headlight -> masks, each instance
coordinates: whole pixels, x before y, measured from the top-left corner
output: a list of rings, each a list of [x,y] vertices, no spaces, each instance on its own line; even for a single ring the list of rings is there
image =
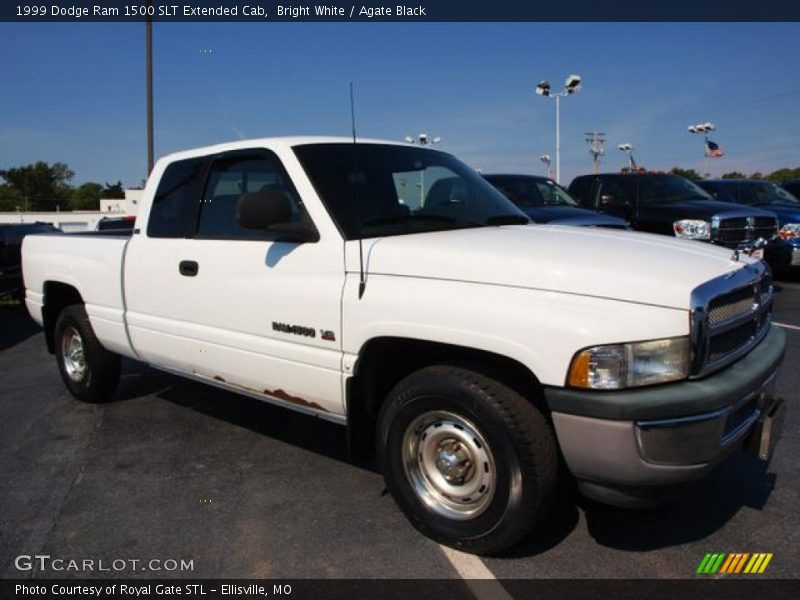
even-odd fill
[[[779,237],[786,239],[791,239],[800,238],[800,223],[790,223],[783,226],[778,233]]]
[[[689,375],[690,351],[689,337],[678,337],[668,339],[591,347],[577,353],[572,361],[568,376],[568,384],[573,387],[592,389],[621,389],[648,385],[683,379]]]
[[[687,219],[674,222],[673,227],[674,233],[676,237],[685,239],[702,240],[710,240],[710,224],[708,221],[700,220]]]

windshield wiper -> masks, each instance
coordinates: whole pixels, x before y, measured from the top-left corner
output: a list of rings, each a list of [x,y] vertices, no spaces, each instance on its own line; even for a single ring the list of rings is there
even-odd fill
[[[531,220],[527,217],[521,215],[507,214],[497,215],[491,216],[485,219],[485,224],[490,225],[503,225],[526,224],[531,223]]]
[[[447,216],[431,214],[408,214],[404,215],[388,215],[367,220],[361,226],[373,226],[382,225],[401,224],[410,221],[430,221],[448,223],[456,223],[456,219]]]

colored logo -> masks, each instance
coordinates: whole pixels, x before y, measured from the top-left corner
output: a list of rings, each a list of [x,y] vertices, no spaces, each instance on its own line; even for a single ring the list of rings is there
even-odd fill
[[[773,553],[707,553],[697,569],[696,573],[701,574],[749,574],[764,573],[767,566],[773,557]]]

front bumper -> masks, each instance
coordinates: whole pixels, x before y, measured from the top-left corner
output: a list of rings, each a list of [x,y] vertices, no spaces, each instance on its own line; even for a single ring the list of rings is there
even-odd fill
[[[612,392],[579,391],[561,388],[546,388],[545,395],[550,407],[557,438],[568,467],[586,489],[615,489],[671,485],[700,478],[745,441],[767,414],[774,410],[774,386],[786,346],[786,334],[774,325],[762,342],[740,360],[705,378],[643,389]]]

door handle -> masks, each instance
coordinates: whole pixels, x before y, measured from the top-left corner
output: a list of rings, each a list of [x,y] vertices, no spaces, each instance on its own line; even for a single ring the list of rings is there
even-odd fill
[[[190,277],[194,277],[198,274],[199,266],[197,262],[188,260],[184,260],[179,262],[179,273],[184,276]]]

